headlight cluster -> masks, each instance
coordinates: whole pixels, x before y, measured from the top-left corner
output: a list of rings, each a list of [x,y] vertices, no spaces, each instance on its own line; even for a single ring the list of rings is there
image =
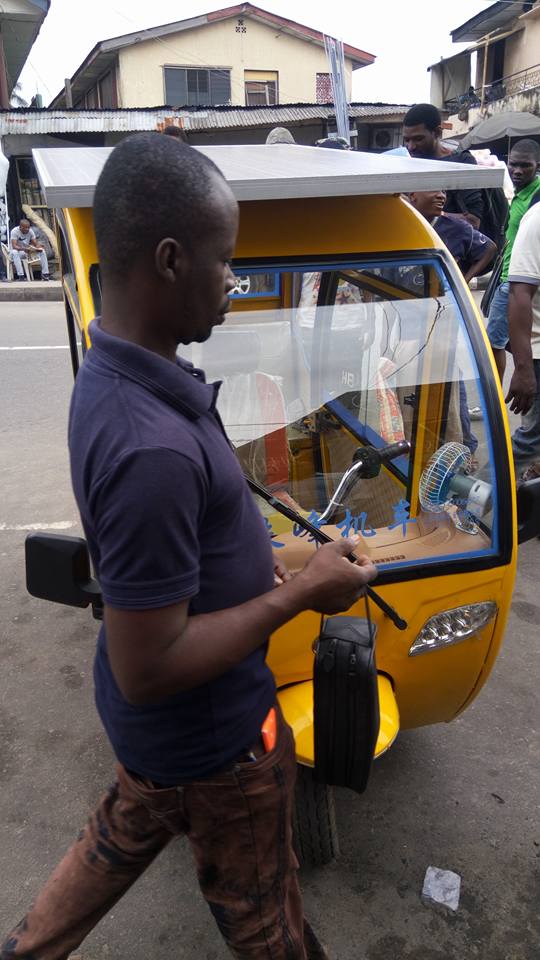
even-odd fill
[[[491,600],[467,605],[445,611],[430,618],[425,624],[410,648],[408,656],[414,656],[457,643],[473,635],[481,629],[497,615],[497,604]]]

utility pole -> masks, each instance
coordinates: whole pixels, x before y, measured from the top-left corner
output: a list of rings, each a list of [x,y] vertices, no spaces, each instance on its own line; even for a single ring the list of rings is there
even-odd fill
[[[482,81],[481,102],[480,108],[483,112],[485,101],[485,92],[487,72],[488,59],[490,39],[492,34],[488,33],[485,38],[484,52],[483,71]]]

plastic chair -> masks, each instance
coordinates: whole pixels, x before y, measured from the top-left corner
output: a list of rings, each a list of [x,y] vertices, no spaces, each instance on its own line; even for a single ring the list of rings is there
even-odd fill
[[[35,267],[41,268],[41,262],[39,256],[35,255],[31,256],[28,256],[22,259],[22,264],[24,273],[27,280],[30,281],[34,279],[34,275],[33,271]],[[13,280],[14,276],[14,268],[10,250],[3,241],[1,244],[3,257],[5,263],[7,276],[8,280]]]
[[[12,263],[9,250],[7,246],[4,242],[1,242],[1,251],[5,266],[6,274],[8,280],[13,280],[13,263]]]

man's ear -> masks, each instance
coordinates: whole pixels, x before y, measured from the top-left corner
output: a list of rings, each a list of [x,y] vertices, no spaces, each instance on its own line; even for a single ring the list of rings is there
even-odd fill
[[[160,277],[170,283],[174,283],[177,280],[179,272],[182,268],[185,255],[183,248],[179,242],[172,238],[168,237],[161,240],[156,248],[154,257],[156,270]]]

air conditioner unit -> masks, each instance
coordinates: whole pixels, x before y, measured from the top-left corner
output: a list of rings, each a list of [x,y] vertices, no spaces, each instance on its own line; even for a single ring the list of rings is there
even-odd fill
[[[372,127],[370,131],[370,147],[372,150],[383,151],[393,149],[401,145],[402,141],[402,131],[401,126],[393,125],[395,126],[377,127]]]

